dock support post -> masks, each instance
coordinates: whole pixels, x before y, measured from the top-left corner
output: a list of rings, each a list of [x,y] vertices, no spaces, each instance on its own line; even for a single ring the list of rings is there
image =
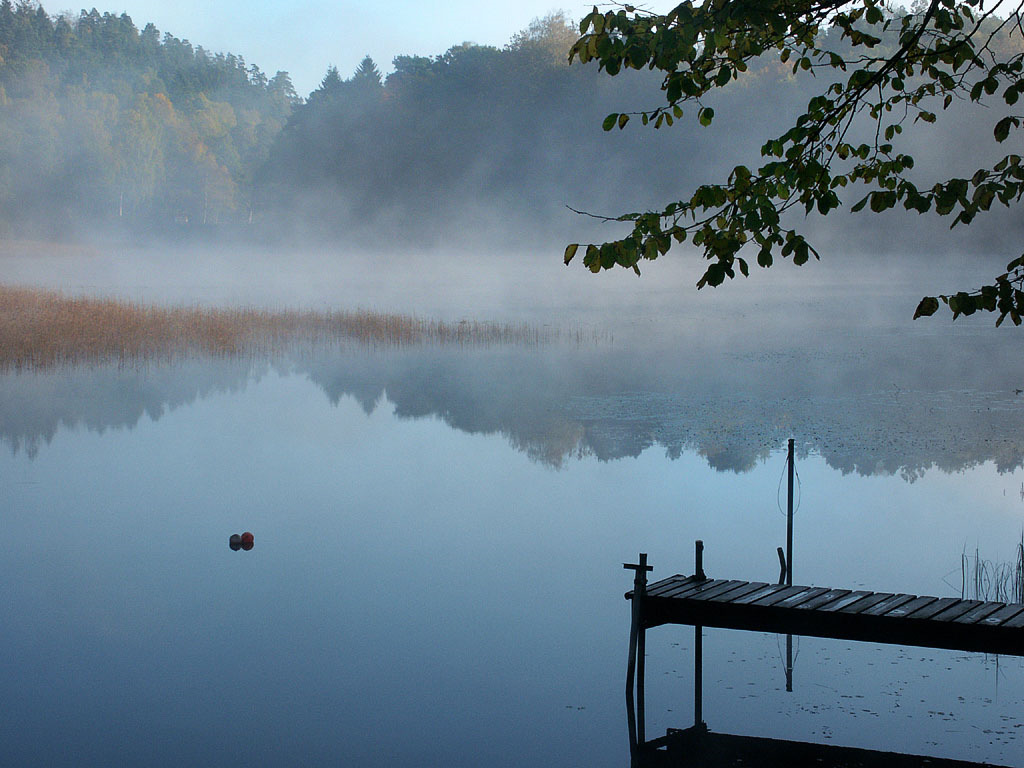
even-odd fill
[[[698,624],[694,626],[694,727],[700,729],[703,724],[702,701],[702,647],[703,633],[702,626]],[[696,540],[695,545],[695,577],[703,581],[707,578],[703,568],[703,554],[704,544],[702,540]]]
[[[645,632],[643,610],[643,603],[646,595],[647,573],[653,569],[647,563],[647,553],[640,553],[637,564],[623,564],[623,568],[635,571],[634,586],[631,609],[631,624],[627,667],[626,698],[629,735],[631,753],[636,754],[638,749],[645,744],[644,676]]]
[[[788,479],[787,516],[786,564],[786,586],[792,586],[793,531],[793,502],[794,480],[794,439],[790,438],[788,442],[788,465],[787,469]]]
[[[794,471],[794,439],[790,438],[788,442],[788,458],[787,465],[788,484],[787,507],[787,537],[785,565],[786,586],[792,586],[793,521]],[[785,672],[787,692],[793,692],[793,658],[792,654],[793,642],[793,634],[787,634],[786,643],[786,668]]]

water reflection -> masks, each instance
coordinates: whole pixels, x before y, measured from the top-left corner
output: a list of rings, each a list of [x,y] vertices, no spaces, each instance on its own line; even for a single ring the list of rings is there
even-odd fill
[[[1006,371],[965,363],[954,368],[975,379],[978,367],[988,371],[988,380],[971,382],[935,374],[927,384],[894,368],[888,383],[866,388],[857,371],[825,364],[780,367],[771,360],[732,359],[712,367],[691,350],[622,349],[614,345],[551,344],[528,348],[428,348],[397,350],[326,349],[265,360],[195,357],[173,364],[91,365],[0,374],[0,441],[32,455],[63,426],[101,431],[113,427],[134,427],[145,415],[154,420],[170,409],[222,392],[238,392],[272,370],[308,378],[334,403],[353,396],[368,414],[387,401],[399,418],[439,418],[453,428],[470,434],[502,434],[513,448],[554,469],[586,455],[604,461],[637,456],[654,445],[662,448],[671,459],[695,451],[716,471],[748,472],[789,436],[796,436],[798,458],[817,452],[836,470],[859,475],[898,475],[911,482],[932,466],[950,473],[991,461],[1002,473],[1024,465],[1024,399],[1007,386]],[[784,391],[782,378],[799,383],[799,397]],[[749,394],[754,381],[762,391]]]
[[[700,455],[647,450],[636,459],[602,463],[592,455],[564,462],[559,472],[513,448],[507,436],[454,429],[425,402],[425,418],[400,417],[386,399],[364,408],[345,393],[332,405],[302,359],[286,366],[220,361],[210,370],[155,366],[150,370],[68,369],[43,378],[19,377],[21,403],[45,406],[47,391],[64,397],[52,413],[72,414],[91,393],[106,396],[74,429],[58,420],[53,438],[34,453],[0,451],[5,501],[0,557],[5,613],[0,644],[13,663],[0,668],[0,699],[19,703],[0,726],[0,742],[11,765],[281,765],[334,762],[341,753],[353,765],[623,766],[629,758],[621,716],[625,616],[621,573],[608,568],[650,545],[658,577],[685,560],[697,534],[709,538],[709,573],[774,581],[784,521],[774,505],[783,459],[777,455],[741,477],[714,471]],[[783,694],[776,636],[724,639],[710,634],[706,650],[707,722],[742,721],[752,735],[827,741],[832,728],[837,743],[1006,761],[1019,754],[1020,668],[1005,661],[998,686],[980,660],[916,653],[910,658],[799,641],[797,694]],[[1020,475],[1000,479],[990,465],[955,476],[931,471],[912,487],[895,478],[842,477],[817,456],[797,463],[805,494],[796,522],[796,579],[880,588],[893,586],[933,595],[969,537],[994,558],[1018,535]],[[650,734],[687,722],[689,656],[660,633],[647,645]],[[481,367],[481,382],[448,382],[452,392],[474,391],[477,403],[447,399],[453,414],[481,413],[479,424],[502,422],[486,414],[486,386],[500,386]],[[223,553],[224,535],[260,530],[262,554]],[[101,411],[117,414],[118,386],[123,383],[133,428],[102,428]],[[377,366],[420,368],[419,356],[364,355]],[[224,677],[225,668],[253,670],[250,678]],[[1010,735],[977,736],[994,722]],[[917,703],[943,701],[955,689],[952,707]],[[0,408],[17,419],[8,399],[0,394]],[[28,411],[17,424],[30,425],[40,412]]]

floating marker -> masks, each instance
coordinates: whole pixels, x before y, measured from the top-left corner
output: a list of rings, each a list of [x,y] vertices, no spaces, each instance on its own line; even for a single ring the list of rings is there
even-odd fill
[[[239,550],[242,546],[242,537],[238,534],[232,534],[229,539],[229,546],[231,550],[235,551]]]

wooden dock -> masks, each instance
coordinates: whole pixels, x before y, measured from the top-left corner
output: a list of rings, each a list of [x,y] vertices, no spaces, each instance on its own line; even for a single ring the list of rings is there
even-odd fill
[[[872,642],[1024,656],[1024,604],[943,598],[897,593],[774,584],[675,575],[652,584],[646,589],[641,614],[645,629],[669,623]],[[633,590],[625,595],[632,600]]]
[[[702,669],[703,629],[707,627],[787,634],[787,690],[792,690],[792,635],[1024,656],[1024,604],[825,587],[791,585],[791,559],[779,554],[783,567],[779,584],[708,578],[703,570],[703,542],[697,541],[694,575],[675,575],[647,585],[647,573],[653,569],[642,552],[637,563],[623,566],[635,572],[634,589],[625,594],[632,604],[626,695],[631,753],[637,766],[641,757],[660,759],[669,743],[680,737],[646,741],[644,709],[645,646],[647,629],[667,624],[694,625],[694,726],[684,738],[701,738],[708,733],[702,713]]]

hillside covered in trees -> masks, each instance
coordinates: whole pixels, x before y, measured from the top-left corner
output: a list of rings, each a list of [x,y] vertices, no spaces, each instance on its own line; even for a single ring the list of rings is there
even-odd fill
[[[212,54],[149,25],[139,30],[128,16],[92,11],[53,17],[32,2],[3,0],[0,4],[0,224],[6,232],[42,231],[56,234],[83,225],[135,220],[143,224],[206,223],[250,218],[256,201],[254,179],[298,99],[286,72],[269,78],[238,55]]]
[[[300,99],[284,71],[269,77],[237,55],[210,52],[147,24],[140,30],[128,16],[91,11],[53,16],[29,0],[0,0],[0,235],[61,234],[113,227],[140,233],[249,231],[289,238],[298,234],[394,242],[484,242],[498,247],[567,236],[592,221],[572,213],[566,206],[601,214],[640,209],[697,182],[722,178],[738,162],[756,163],[761,140],[783,125],[784,114],[805,105],[813,87],[775,59],[754,67],[717,97],[715,129],[702,129],[694,115],[686,115],[673,127],[602,131],[604,116],[658,104],[658,74],[632,70],[611,78],[594,67],[567,63],[567,51],[579,33],[561,12],[536,20],[501,48],[463,43],[433,57],[397,56],[386,76],[368,56],[348,78],[331,66],[317,90]],[[931,167],[971,175],[980,158],[970,121],[953,106],[913,151],[923,180]],[[830,217],[828,227],[870,238],[866,224],[884,232],[886,221]],[[929,221],[916,231],[944,236],[946,225]],[[978,221],[973,232],[1006,233],[1006,222],[997,227]],[[1019,35],[1003,42],[1012,49],[1021,46]]]

